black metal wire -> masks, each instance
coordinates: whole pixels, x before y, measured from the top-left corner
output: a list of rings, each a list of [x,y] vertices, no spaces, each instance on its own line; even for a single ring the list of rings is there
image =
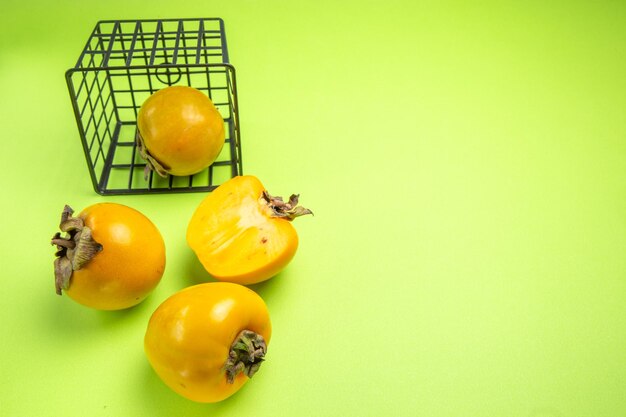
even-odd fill
[[[223,21],[219,18],[177,19],[104,20],[97,23],[86,43],[75,66],[66,72],[66,80],[94,191],[104,195],[208,191],[218,187],[217,179],[242,174],[240,138],[235,69],[229,62]],[[156,91],[170,85],[188,85],[206,93],[214,102],[224,117],[226,137],[222,153],[214,164],[201,173],[183,178],[171,176],[164,180],[151,173],[146,181],[142,180],[145,161],[140,161],[134,136],[137,114],[144,100]]]

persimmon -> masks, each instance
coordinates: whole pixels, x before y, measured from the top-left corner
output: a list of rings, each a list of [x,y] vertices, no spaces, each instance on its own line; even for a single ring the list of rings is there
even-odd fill
[[[273,197],[265,189],[259,179],[253,176],[237,176],[225,182],[205,197],[195,211],[189,223],[187,231],[187,242],[210,275],[221,281],[227,281],[247,285],[267,280],[282,270],[294,258],[298,245],[298,235],[291,221],[298,217],[312,212],[298,205],[298,195],[292,195],[287,203],[280,197]]]
[[[203,170],[212,164],[218,156],[225,142],[224,120],[210,98],[202,92],[194,88],[185,86],[170,86],[155,92],[142,105],[137,116],[137,139],[140,153],[147,163],[146,170],[153,170],[162,176],[172,175],[179,176],[192,175]]]
[[[264,301],[253,291],[241,285],[231,283],[213,282],[188,287],[169,297],[157,308],[150,318],[144,338],[144,347],[149,363],[164,383],[180,395],[197,402],[218,402],[234,394],[258,371],[264,361],[271,335],[270,317]]]
[[[74,212],[69,206],[65,206],[61,218],[60,229],[65,235],[56,232],[51,243],[57,246],[55,265],[55,284],[57,295],[64,293],[79,303],[92,308],[104,310],[118,310],[133,306],[144,300],[160,282],[165,269],[165,245],[160,233],[156,227],[145,215],[130,207],[113,203],[98,203],[84,209],[77,217],[73,217]]]

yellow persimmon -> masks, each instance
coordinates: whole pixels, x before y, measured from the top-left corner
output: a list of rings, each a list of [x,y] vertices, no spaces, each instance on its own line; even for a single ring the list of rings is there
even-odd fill
[[[160,305],[150,318],[144,340],[144,348],[149,362],[162,381],[173,390],[188,399],[199,402],[215,402],[223,400],[238,391],[258,370],[265,356],[271,335],[271,323],[265,302],[254,292],[243,286],[231,283],[213,282],[188,287],[171,296]]]
[[[279,197],[272,197],[257,178],[253,176],[238,176],[227,181],[217,188],[203,200],[191,218],[187,231],[187,241],[206,270],[215,278],[222,281],[234,282],[247,285],[267,280],[282,270],[291,260],[295,254],[298,246],[298,236],[291,222],[294,218],[312,212],[298,205],[298,195],[292,195],[287,203]]]

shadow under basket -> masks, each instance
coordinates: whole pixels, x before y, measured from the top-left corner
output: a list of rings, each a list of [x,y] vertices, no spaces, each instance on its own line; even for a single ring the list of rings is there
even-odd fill
[[[104,195],[194,192],[211,191],[225,181],[242,173],[241,152],[235,69],[229,62],[223,21],[218,18],[196,19],[124,20],[101,21],[97,23],[75,67],[66,71],[66,79],[91,179],[95,192]],[[191,86],[207,94],[222,115],[225,125],[225,143],[219,156],[210,167],[192,176],[171,176],[163,178],[152,172],[144,179],[145,162],[140,156],[135,138],[137,114],[144,101],[154,92],[172,85]]]

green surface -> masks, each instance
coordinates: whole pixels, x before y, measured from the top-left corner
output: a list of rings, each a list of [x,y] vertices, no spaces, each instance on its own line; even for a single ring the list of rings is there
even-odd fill
[[[496,2],[366,1],[267,2],[253,1],[54,2],[5,0],[0,15],[0,88],[2,239],[3,300],[0,304],[0,415],[9,416],[390,416],[618,417],[626,415],[626,90],[626,3],[619,1]],[[254,287],[268,304],[275,329],[266,363],[256,377],[231,399],[215,405],[196,404],[175,395],[155,376],[143,354],[142,339],[150,313],[175,290],[209,279],[184,242],[185,227],[202,194],[103,198],[92,191],[62,73],[73,65],[97,19],[216,16],[224,18],[232,63],[237,67],[245,173],[257,175],[273,194],[301,193],[301,201],[317,215],[296,220],[301,246],[290,267],[271,281]],[[167,268],[161,285],[141,306],[124,312],[94,312],[54,294],[52,270],[53,249],[48,243],[65,202],[78,209],[99,201],[115,201],[140,209],[160,228],[167,244]]]

